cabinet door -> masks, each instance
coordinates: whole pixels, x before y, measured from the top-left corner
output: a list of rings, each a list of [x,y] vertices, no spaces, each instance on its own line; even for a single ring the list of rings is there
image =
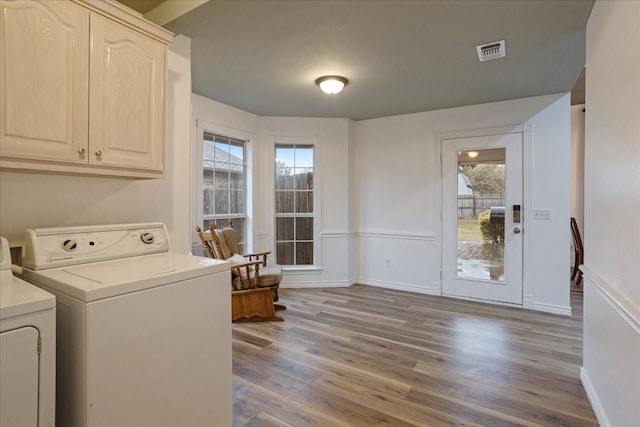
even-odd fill
[[[0,426],[31,426],[36,427],[38,423],[38,395],[39,387],[38,330],[33,327],[25,327],[0,333],[0,408]]]
[[[84,8],[67,1],[3,1],[1,3],[0,32],[0,155],[4,158],[19,158],[48,161],[63,161],[67,163],[87,163],[83,149],[87,148],[88,134],[88,49],[89,14]]]
[[[165,128],[164,130],[166,69],[166,46],[161,43],[130,28],[92,14],[91,19],[91,31],[92,43],[90,57],[91,80],[90,97],[90,145],[89,164],[162,171],[164,160]]]

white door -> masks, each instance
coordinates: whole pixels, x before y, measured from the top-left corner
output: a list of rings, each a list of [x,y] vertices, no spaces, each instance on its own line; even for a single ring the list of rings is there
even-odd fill
[[[498,135],[442,140],[443,182],[443,261],[442,294],[522,305],[522,253],[523,249],[522,194],[522,132]]]

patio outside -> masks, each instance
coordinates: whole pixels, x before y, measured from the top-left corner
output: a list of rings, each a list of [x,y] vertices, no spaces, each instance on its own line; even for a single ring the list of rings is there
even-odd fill
[[[489,212],[491,207],[504,206],[505,171],[504,158],[504,149],[500,149],[503,153],[492,153],[497,160],[486,162],[479,161],[478,157],[471,157],[466,151],[458,154],[459,175],[458,180],[458,251],[457,274],[458,278],[466,278],[476,280],[504,281],[504,219],[490,218]]]

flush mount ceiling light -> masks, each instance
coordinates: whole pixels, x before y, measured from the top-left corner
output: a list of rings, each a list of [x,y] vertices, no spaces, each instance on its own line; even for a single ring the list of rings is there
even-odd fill
[[[319,86],[321,90],[327,94],[332,95],[341,92],[348,82],[346,78],[339,76],[324,76],[317,79],[315,83]]]
[[[469,151],[466,153],[468,157],[473,158],[474,158],[478,157],[479,153],[480,152],[474,151]]]

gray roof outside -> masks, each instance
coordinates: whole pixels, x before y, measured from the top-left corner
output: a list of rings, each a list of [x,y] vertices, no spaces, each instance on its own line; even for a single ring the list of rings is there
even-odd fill
[[[229,171],[233,173],[243,173],[243,160],[240,158],[218,148],[213,141],[204,140],[203,149],[203,169],[210,169]],[[214,163],[214,157],[216,161]]]

